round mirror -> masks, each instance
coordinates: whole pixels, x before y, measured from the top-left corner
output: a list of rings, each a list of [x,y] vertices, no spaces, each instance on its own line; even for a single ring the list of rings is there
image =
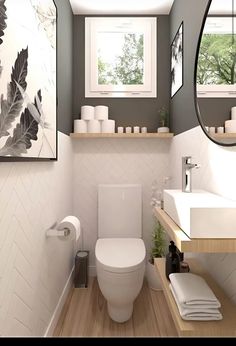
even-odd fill
[[[200,125],[207,136],[216,143],[225,146],[231,146],[236,145],[236,31],[236,23],[235,12],[236,0],[211,0],[208,4],[201,30],[197,51],[195,66],[195,105]]]

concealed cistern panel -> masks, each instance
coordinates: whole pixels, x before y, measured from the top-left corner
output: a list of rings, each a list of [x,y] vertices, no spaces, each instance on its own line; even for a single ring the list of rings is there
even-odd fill
[[[142,190],[141,185],[98,185],[98,238],[142,238]]]

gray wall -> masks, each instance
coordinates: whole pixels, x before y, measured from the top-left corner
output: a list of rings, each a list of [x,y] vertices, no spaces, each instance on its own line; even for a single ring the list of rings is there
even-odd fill
[[[205,126],[224,126],[224,122],[227,120],[231,119],[231,108],[236,105],[236,100],[232,98],[200,98],[202,99],[198,99],[199,109],[200,109],[201,117]]]
[[[69,0],[54,0],[57,7],[58,15],[57,49],[57,70],[58,72],[57,77],[58,99],[58,130],[68,135],[72,130],[72,80],[73,72],[72,74],[73,62],[73,15]]]
[[[74,80],[73,103],[73,111],[74,119],[78,118],[80,114],[80,108],[82,105],[89,104],[95,106],[101,104],[106,105],[110,107],[110,118],[116,120],[116,126],[132,126],[136,125],[143,126],[147,126],[149,131],[156,131],[158,124],[158,109],[165,105],[168,110],[169,108],[169,91],[170,87],[169,76],[169,20],[169,16],[158,16],[157,55],[158,62],[157,63],[158,67],[157,71],[158,79],[157,90],[158,94],[158,98],[150,98],[146,99],[142,98],[135,99],[129,98],[91,98],[85,99],[85,30],[84,28],[85,16],[74,16]]]
[[[171,130],[176,134],[186,131],[198,125],[198,122],[194,104],[194,66],[197,46],[202,22],[208,2],[208,0],[175,0],[170,15],[170,41],[172,41],[182,21],[184,21],[184,85],[174,96],[171,101]]]

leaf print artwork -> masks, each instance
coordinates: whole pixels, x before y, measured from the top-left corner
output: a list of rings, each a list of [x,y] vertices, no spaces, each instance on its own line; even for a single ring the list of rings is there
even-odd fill
[[[46,4],[37,0],[31,0],[31,3],[34,9],[40,23],[40,24],[45,32],[53,48],[55,48],[56,39],[55,35],[56,31],[55,29],[56,23],[56,14],[55,7],[49,7],[44,5]]]
[[[27,153],[27,151],[32,145],[31,140],[36,141],[37,139],[38,127],[38,123],[31,114],[27,107],[22,114],[20,119],[20,123],[17,124],[15,130],[14,128],[13,136],[8,138],[4,147],[0,150],[0,154],[3,155],[20,156],[24,153]],[[38,99],[42,102],[41,91],[39,91],[37,95]],[[34,106],[37,108],[36,97]]]
[[[7,27],[6,22],[7,17],[6,12],[6,8],[4,4],[5,2],[5,0],[0,0],[0,45],[3,43],[3,39],[1,37],[4,36],[4,31],[6,28]],[[1,60],[0,61],[0,77],[2,72]]]
[[[28,63],[28,49],[23,49],[18,55],[15,64],[13,68],[12,67],[11,81],[7,88],[7,99],[4,99],[4,95],[1,95],[1,102],[0,125],[0,138],[4,136],[8,136],[9,134],[8,130],[10,129],[14,120],[19,116],[22,109],[23,103],[23,99],[20,91],[16,83],[17,83],[25,90],[27,86],[26,80]]]
[[[3,39],[1,38],[4,34],[4,31],[6,28],[7,27],[6,22],[7,17],[6,12],[5,1],[7,0],[0,0],[0,46],[3,42]]]
[[[57,62],[56,53],[56,32],[57,10],[53,0],[0,0],[0,161],[9,161],[29,159],[57,160],[57,79],[56,66]]]

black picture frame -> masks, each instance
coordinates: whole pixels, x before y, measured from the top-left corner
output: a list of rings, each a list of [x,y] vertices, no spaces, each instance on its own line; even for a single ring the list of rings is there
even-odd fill
[[[54,0],[42,0],[14,2],[5,0],[0,5],[1,18],[0,19],[0,61],[2,61],[1,56],[1,47],[5,50],[10,46],[11,41],[7,35],[7,27],[11,25],[11,21],[9,7],[14,3],[14,6],[20,2],[21,10],[18,14],[28,15],[25,19],[26,24],[29,18],[29,7],[24,13],[24,3],[27,7],[29,2],[32,7],[31,9],[38,18],[39,22],[37,28],[41,30],[42,42],[45,41],[45,52],[46,50],[46,44],[53,64],[45,66],[45,75],[38,80],[38,87],[35,92],[33,97],[31,91],[31,97],[28,96],[29,84],[27,77],[32,80],[34,79],[29,75],[29,68],[32,75],[36,69],[29,54],[36,55],[32,48],[32,38],[30,38],[30,23],[26,29],[26,35],[28,30],[30,43],[15,51],[15,55],[14,63],[11,63],[11,74],[8,74],[8,82],[5,86],[8,90],[12,88],[15,93],[19,106],[12,118],[8,122],[7,126],[1,122],[2,110],[8,101],[8,93],[0,87],[0,94],[2,98],[0,105],[0,162],[58,161],[58,88],[57,84],[58,78],[57,50],[58,34],[58,10]],[[24,81],[18,82],[16,78],[17,72],[22,66],[22,61],[25,61]],[[8,43],[4,46],[4,38],[8,38]],[[16,37],[13,43],[17,42],[17,36],[18,32],[16,30]],[[37,141],[37,148],[31,150]],[[45,80],[45,85],[39,82]],[[49,112],[51,106],[54,112]],[[51,82],[51,89],[47,88]],[[47,101],[48,106],[44,107]],[[39,11],[42,8],[44,12]],[[48,4],[48,8],[44,7]]]
[[[170,52],[171,54],[171,89],[170,94],[171,92],[171,98],[173,98],[178,91],[183,87],[184,83],[184,22],[182,21],[171,44]]]

